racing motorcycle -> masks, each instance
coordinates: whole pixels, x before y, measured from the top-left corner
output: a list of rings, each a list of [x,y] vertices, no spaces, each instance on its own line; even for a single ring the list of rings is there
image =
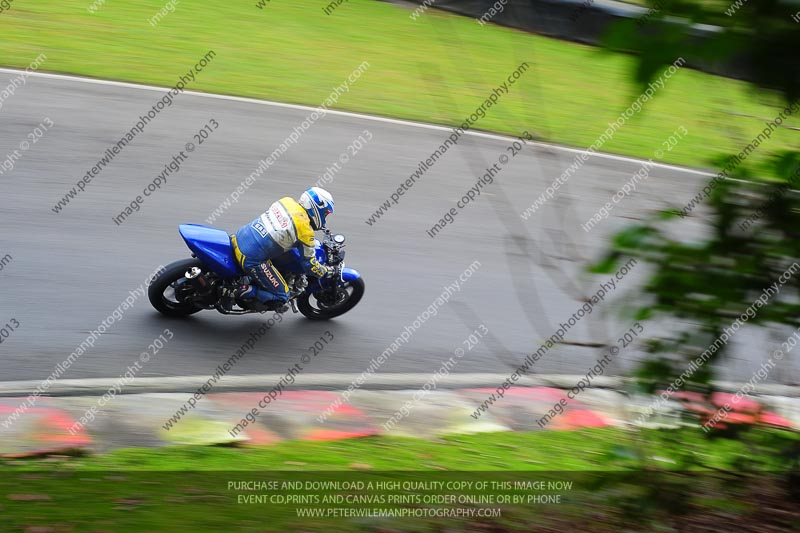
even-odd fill
[[[153,278],[148,290],[148,297],[154,308],[163,314],[172,317],[188,316],[205,309],[214,309],[223,314],[264,313],[278,306],[276,302],[262,303],[256,300],[235,301],[226,295],[228,289],[251,282],[234,258],[230,237],[224,230],[196,224],[181,224],[178,231],[192,253],[192,258],[173,262]],[[292,309],[313,320],[324,320],[340,316],[356,306],[364,294],[365,285],[359,271],[343,266],[345,235],[331,233],[328,229],[323,229],[325,236],[321,242],[315,238],[316,258],[320,263],[335,268],[335,275],[324,278],[307,278],[303,270],[300,250],[294,248],[273,259],[273,263],[283,276],[289,288],[289,303]]]

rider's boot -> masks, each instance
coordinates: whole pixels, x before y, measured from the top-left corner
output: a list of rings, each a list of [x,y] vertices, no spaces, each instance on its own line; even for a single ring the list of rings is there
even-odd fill
[[[242,284],[235,287],[223,289],[222,292],[222,304],[225,309],[230,310],[232,309],[234,303],[244,304],[246,307],[246,303],[253,300],[256,294],[256,290],[253,286],[246,284]]]
[[[286,312],[291,308],[288,302],[283,302],[279,300],[272,300],[265,303],[268,309],[276,312],[282,314]]]
[[[256,290],[254,286],[247,284],[242,284],[230,290],[230,296],[237,300],[246,300],[250,299],[255,298],[256,294]]]

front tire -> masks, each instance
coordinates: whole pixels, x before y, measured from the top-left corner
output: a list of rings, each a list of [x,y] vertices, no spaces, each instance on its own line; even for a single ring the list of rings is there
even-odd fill
[[[190,301],[182,299],[182,285],[187,281],[184,276],[187,270],[195,266],[203,269],[203,263],[196,259],[187,259],[171,263],[153,280],[148,289],[148,297],[153,307],[161,313],[170,317],[186,317],[203,309]]]
[[[365,283],[361,277],[352,281],[347,282],[339,289],[347,291],[347,297],[343,300],[335,305],[331,306],[325,306],[320,303],[312,293],[307,292],[300,296],[297,301],[299,310],[303,315],[312,320],[326,320],[337,317],[347,312],[356,306],[362,298],[365,291]]]

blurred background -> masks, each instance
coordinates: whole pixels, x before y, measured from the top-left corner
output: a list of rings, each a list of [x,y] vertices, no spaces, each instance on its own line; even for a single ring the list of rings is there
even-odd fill
[[[581,486],[566,505],[508,510],[507,518],[454,521],[455,530],[554,530],[664,527],[699,531],[734,523],[746,530],[779,531],[797,527],[799,390],[798,214],[800,75],[800,4],[775,0],[698,1],[528,0],[319,1],[257,0],[229,5],[188,0],[0,1],[0,323],[6,324],[0,354],[0,419],[9,422],[23,400],[130,296],[136,301],[64,374],[63,395],[84,398],[61,405],[53,390],[40,409],[63,409],[77,420],[101,380],[120,377],[166,326],[175,337],[136,376],[141,388],[124,392],[80,441],[59,447],[79,454],[55,459],[44,442],[54,429],[9,423],[0,428],[9,477],[27,471],[171,469],[281,471],[418,471],[568,472]],[[314,184],[332,191],[337,205],[330,226],[348,237],[348,264],[365,275],[365,299],[345,317],[323,324],[288,315],[232,373],[210,413],[227,428],[247,406],[246,394],[269,390],[310,344],[328,331],[335,339],[292,389],[332,393],[344,389],[388,348],[394,353],[353,397],[357,412],[384,423],[403,403],[389,391],[418,391],[453,353],[459,359],[401,427],[389,433],[346,421],[359,442],[316,439],[330,428],[313,420],[336,396],[307,404],[302,396],[259,427],[274,448],[145,450],[151,444],[221,443],[223,428],[201,425],[177,439],[141,420],[149,409],[156,427],[186,399],[185,378],[211,375],[260,322],[258,318],[204,314],[166,323],[136,291],[158,266],[189,256],[175,229],[183,222],[208,224],[233,232],[282,196],[296,196]],[[74,530],[97,525],[82,511],[59,525],[39,515],[44,507],[0,505],[0,520]],[[150,197],[133,201],[211,121],[219,124]],[[456,280],[457,292],[398,349],[396,339]],[[189,527],[195,504],[182,500],[177,523],[142,514],[123,526]],[[203,528],[269,530],[224,508],[228,522],[201,522]],[[135,394],[168,394],[159,411],[157,397],[134,401]],[[297,530],[304,523],[295,516],[278,525]],[[408,527],[439,528],[435,518]],[[126,138],[120,153],[108,151]]]

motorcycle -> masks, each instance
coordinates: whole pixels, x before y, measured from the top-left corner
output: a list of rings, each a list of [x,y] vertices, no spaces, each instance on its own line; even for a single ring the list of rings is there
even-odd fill
[[[228,289],[252,282],[235,260],[230,237],[224,230],[196,224],[181,224],[178,231],[192,253],[192,258],[171,263],[152,280],[148,290],[148,297],[154,308],[163,314],[172,317],[183,317],[208,309],[214,309],[223,314],[236,314],[263,313],[282,305],[274,302],[263,303],[257,300],[235,301],[226,295]],[[342,315],[357,305],[364,293],[365,285],[359,271],[343,266],[345,235],[331,233],[328,229],[324,229],[325,237],[321,242],[315,238],[316,259],[321,263],[335,268],[335,276],[309,280],[304,273],[300,251],[294,248],[273,259],[273,263],[283,276],[289,288],[289,303],[292,309],[313,320],[326,320]]]

